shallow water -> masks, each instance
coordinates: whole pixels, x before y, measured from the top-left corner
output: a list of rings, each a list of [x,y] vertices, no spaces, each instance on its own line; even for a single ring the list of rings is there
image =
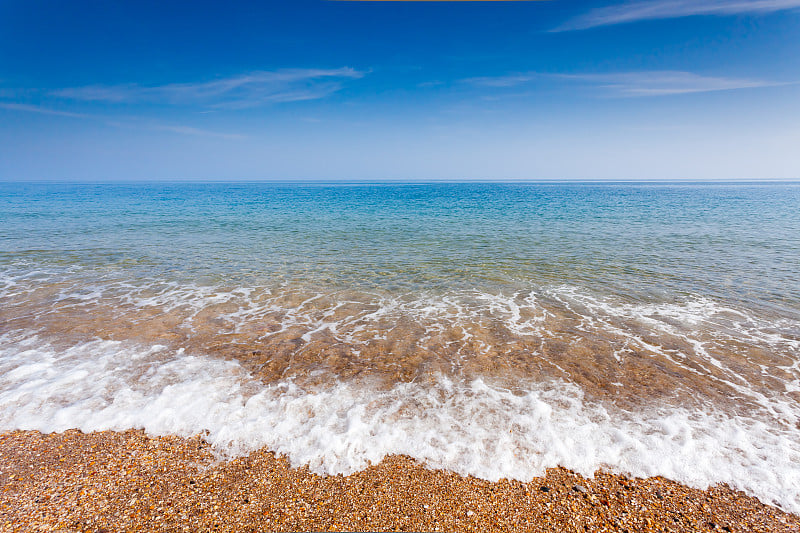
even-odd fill
[[[665,476],[698,486],[723,481],[798,513],[800,506],[800,193],[799,184],[589,184],[267,184],[0,184],[0,429],[143,428],[155,433],[195,434],[204,430],[221,453],[241,453],[264,445],[324,472],[351,472],[389,453],[405,453],[436,466],[489,478],[533,476],[556,464],[590,474],[598,468]]]

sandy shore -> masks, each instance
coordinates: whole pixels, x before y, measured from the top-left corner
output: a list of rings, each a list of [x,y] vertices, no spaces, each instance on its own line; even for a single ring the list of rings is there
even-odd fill
[[[319,476],[304,468],[292,469],[286,460],[265,450],[227,462],[216,462],[202,438],[185,439],[174,437],[151,438],[138,431],[83,434],[77,431],[49,435],[18,431],[0,435],[0,531],[272,531],[301,530],[398,531],[800,531],[800,519],[722,485],[699,491],[662,478],[634,479],[603,473],[590,480],[560,468],[528,483],[512,481],[490,482],[443,471],[429,470],[409,458],[394,456],[352,476]]]

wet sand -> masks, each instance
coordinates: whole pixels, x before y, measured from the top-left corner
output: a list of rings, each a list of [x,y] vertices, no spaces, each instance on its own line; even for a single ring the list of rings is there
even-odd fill
[[[315,475],[306,468],[291,468],[287,460],[264,449],[230,461],[217,461],[203,438],[149,437],[140,431],[84,433],[77,431],[46,435],[31,431],[16,431],[0,435],[0,531],[329,531],[800,531],[800,518],[722,485],[699,491],[662,478],[636,479],[599,472],[590,480],[562,468],[552,470],[528,483],[513,481],[492,482],[427,468],[406,457],[394,456],[350,476]]]
[[[0,324],[8,332],[33,332],[60,351],[97,339],[166,347],[164,358],[175,352],[237,361],[254,377],[269,384],[289,379],[312,388],[335,381],[367,380],[390,387],[445,374],[467,382],[480,379],[509,390],[522,383],[562,380],[580,386],[587,400],[616,405],[630,411],[642,409],[643,403],[686,407],[701,410],[708,405],[740,415],[761,416],[764,396],[800,401],[800,393],[787,386],[800,377],[794,365],[800,345],[797,320],[787,322],[728,307],[708,299],[695,299],[676,304],[627,304],[612,298],[596,298],[568,288],[514,292],[451,291],[433,296],[424,292],[397,295],[303,287],[242,289],[221,287],[217,290],[167,285],[107,284],[100,289],[86,281],[46,283],[30,281],[16,293],[0,298]],[[101,294],[83,299],[74,297],[89,291]]]

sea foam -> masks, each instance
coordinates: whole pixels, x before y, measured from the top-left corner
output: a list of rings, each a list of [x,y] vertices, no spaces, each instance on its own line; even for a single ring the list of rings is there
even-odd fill
[[[264,447],[288,456],[294,465],[307,465],[318,472],[350,474],[390,454],[407,454],[434,468],[443,468],[492,480],[507,478],[527,480],[559,465],[590,476],[600,468],[640,476],[660,475],[700,488],[723,482],[792,512],[800,512],[800,441],[797,428],[775,419],[738,416],[713,409],[694,411],[672,406],[647,406],[633,413],[586,400],[580,388],[566,381],[531,382],[515,393],[480,380],[460,382],[439,374],[424,383],[398,383],[389,389],[365,382],[333,380],[325,386],[307,389],[290,380],[267,385],[252,378],[238,363],[171,350],[163,346],[97,340],[60,348],[33,335],[16,332],[0,337],[0,430],[30,429],[48,432],[77,428],[83,431],[141,429],[155,435],[175,434],[185,436],[202,433],[221,456],[236,456]],[[776,410],[796,412],[796,407],[775,398]]]

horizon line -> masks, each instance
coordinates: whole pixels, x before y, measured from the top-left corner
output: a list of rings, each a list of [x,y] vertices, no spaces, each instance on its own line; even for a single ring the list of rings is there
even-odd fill
[[[800,178],[671,178],[667,179],[651,178],[536,178],[532,179],[522,178],[518,179],[508,178],[495,179],[481,178],[409,178],[397,179],[387,178],[357,179],[333,178],[313,179],[309,178],[259,179],[185,178],[130,178],[114,180],[104,179],[59,179],[37,178],[22,180],[0,178],[0,184],[67,184],[80,185],[84,184],[103,185],[126,184],[252,184],[405,184],[470,183],[475,184],[506,184],[569,183],[740,183],[800,183]]]

